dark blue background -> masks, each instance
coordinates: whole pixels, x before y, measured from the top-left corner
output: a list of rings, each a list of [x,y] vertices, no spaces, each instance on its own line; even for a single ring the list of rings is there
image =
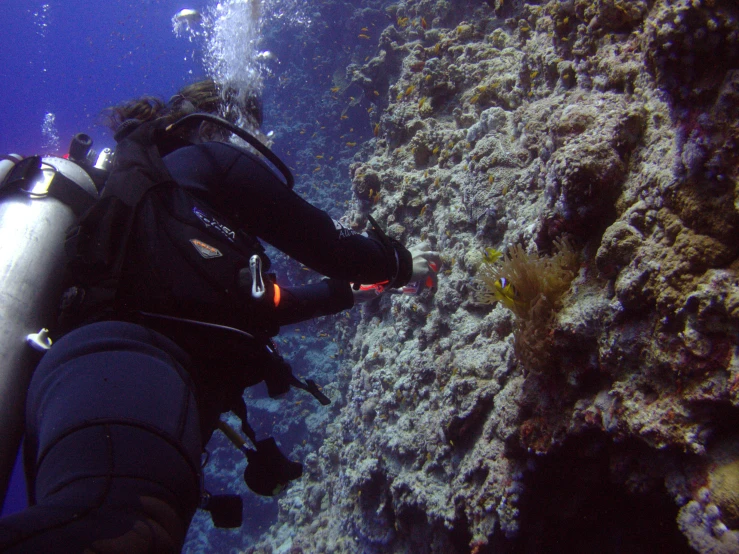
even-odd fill
[[[99,146],[112,146],[113,142],[106,130],[97,125],[101,108],[144,94],[153,94],[168,98],[182,85],[204,75],[202,68],[192,57],[193,44],[173,34],[171,17],[184,7],[200,9],[205,7],[206,1],[198,0],[185,4],[180,0],[108,0],[91,2],[87,0],[47,0],[47,27],[43,37],[39,25],[44,2],[37,0],[1,0],[0,5],[0,34],[3,38],[0,54],[0,78],[3,86],[0,116],[0,153],[16,152],[25,155],[41,152],[44,113],[54,112],[60,140],[60,153],[66,153],[70,138],[77,132],[88,132]]]

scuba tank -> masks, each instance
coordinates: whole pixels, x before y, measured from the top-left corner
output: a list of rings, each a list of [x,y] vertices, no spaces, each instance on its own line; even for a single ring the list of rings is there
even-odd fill
[[[66,261],[64,246],[67,230],[99,196],[98,185],[104,173],[103,168],[94,165],[105,165],[109,151],[104,151],[97,162],[89,161],[95,154],[91,150],[92,140],[86,135],[79,134],[73,139],[68,159],[56,157],[38,157],[22,158],[17,155],[3,156],[0,160],[0,399],[0,506],[4,500],[8,483],[16,458],[23,431],[26,392],[41,352],[47,350],[51,344],[46,328],[54,322],[62,285],[63,268]]]

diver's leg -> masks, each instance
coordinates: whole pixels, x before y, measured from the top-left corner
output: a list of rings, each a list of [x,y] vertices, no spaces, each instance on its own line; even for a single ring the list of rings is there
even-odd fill
[[[98,552],[155,553],[180,552],[189,523],[199,502],[199,464],[201,448],[197,406],[186,368],[189,359],[173,342],[143,327],[121,322],[106,322],[85,326],[63,337],[45,356],[34,374],[27,401],[26,458],[30,484],[30,508],[0,520],[0,552]]]

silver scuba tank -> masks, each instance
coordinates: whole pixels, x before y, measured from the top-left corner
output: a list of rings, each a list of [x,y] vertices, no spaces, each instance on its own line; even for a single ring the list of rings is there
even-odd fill
[[[41,160],[41,170],[32,181],[0,190],[0,506],[3,501],[23,432],[26,393],[34,369],[40,357],[39,352],[49,348],[51,343],[44,331],[52,324],[61,293],[63,270],[65,262],[64,243],[67,229],[77,221],[75,210],[50,192],[50,187],[59,174],[65,177],[66,187],[77,187],[94,199],[98,199],[98,190],[89,174],[77,163],[63,158],[46,157]],[[21,156],[9,156],[0,161],[0,185],[19,160]]]

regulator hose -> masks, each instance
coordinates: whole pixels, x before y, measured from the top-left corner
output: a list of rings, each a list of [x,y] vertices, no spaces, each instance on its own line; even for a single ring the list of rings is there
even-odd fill
[[[273,165],[277,168],[284,177],[286,186],[291,190],[294,188],[294,178],[288,167],[284,163],[281,159],[255,137],[243,129],[220,117],[211,114],[203,113],[193,113],[183,117],[166,127],[167,132],[177,128],[190,121],[207,121],[224,128],[247,142],[268,160]]]

